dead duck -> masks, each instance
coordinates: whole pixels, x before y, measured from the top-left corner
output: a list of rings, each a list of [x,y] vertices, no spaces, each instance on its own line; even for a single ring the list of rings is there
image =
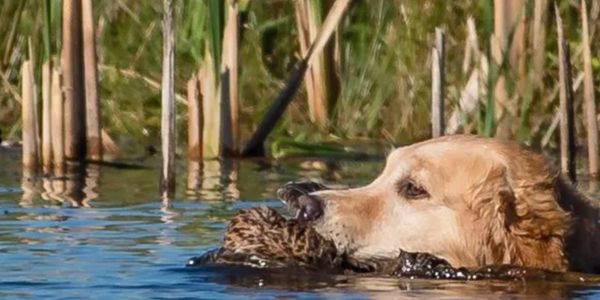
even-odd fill
[[[242,211],[233,217],[229,222],[221,248],[206,253],[199,257],[193,258],[188,261],[188,266],[203,264],[238,264],[264,268],[297,267],[320,269],[331,269],[340,265],[340,260],[337,256],[337,251],[333,242],[322,237],[310,226],[295,219],[286,219],[274,209],[266,207],[259,207]]]

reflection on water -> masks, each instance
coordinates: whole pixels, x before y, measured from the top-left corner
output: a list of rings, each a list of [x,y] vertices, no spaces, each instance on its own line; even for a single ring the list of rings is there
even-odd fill
[[[77,164],[68,164],[65,176],[38,176],[29,170],[23,170],[23,174],[21,182],[21,187],[23,191],[20,204],[24,207],[28,207],[32,206],[34,199],[39,198],[51,202],[57,202],[69,207],[90,207],[90,202],[99,197],[97,191],[101,167],[97,164],[87,164],[83,165]]]
[[[260,270],[244,268],[205,267],[194,269],[183,268],[187,259],[219,244],[227,220],[240,209],[262,205],[279,208],[281,204],[273,198],[277,188],[289,180],[307,179],[346,184],[353,186],[368,183],[381,169],[382,161],[332,161],[310,160],[268,161],[209,161],[178,166],[178,193],[168,206],[162,205],[158,196],[158,161],[146,161],[141,164],[69,165],[65,177],[36,177],[31,174],[22,174],[17,154],[0,152],[0,273],[0,298],[36,298],[61,296],[67,298],[245,298],[276,298],[281,297],[302,298],[329,297],[348,298],[469,298],[476,299],[494,297],[508,298],[527,297],[557,298],[570,297],[600,297],[599,286],[561,282],[461,282],[409,280],[382,277],[346,276],[296,270]],[[598,183],[584,180],[579,187],[583,192],[598,197]]]

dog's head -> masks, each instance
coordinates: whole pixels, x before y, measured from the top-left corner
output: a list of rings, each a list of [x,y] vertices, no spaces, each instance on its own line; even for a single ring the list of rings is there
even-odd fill
[[[313,218],[314,225],[321,234],[334,240],[339,251],[358,257],[394,257],[400,249],[413,252],[425,252],[446,259],[455,266],[478,266],[503,263],[561,270],[566,268],[563,243],[569,221],[569,215],[563,211],[557,202],[558,175],[549,166],[543,157],[516,144],[469,136],[449,136],[396,149],[389,156],[383,172],[368,186],[353,189],[316,191],[310,194],[323,206]],[[315,203],[309,200],[313,210]]]

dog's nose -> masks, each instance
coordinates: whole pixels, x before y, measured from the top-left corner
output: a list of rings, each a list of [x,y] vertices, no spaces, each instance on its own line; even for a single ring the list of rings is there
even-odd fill
[[[300,221],[308,222],[316,220],[323,215],[323,206],[322,202],[318,197],[309,195],[303,195],[298,198],[298,208],[297,212],[296,219]]]

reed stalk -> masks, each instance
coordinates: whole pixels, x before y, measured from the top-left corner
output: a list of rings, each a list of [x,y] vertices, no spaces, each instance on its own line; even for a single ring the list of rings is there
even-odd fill
[[[520,96],[521,88],[525,87],[525,45],[524,0],[494,0],[494,33],[492,39],[491,53],[495,63],[499,68],[499,72],[496,80],[494,93],[495,99],[495,117],[498,122],[496,135],[507,138],[511,137],[514,132],[515,117],[517,116],[517,99],[520,97],[514,97],[509,88],[510,81],[511,77],[517,78],[517,86],[516,95]],[[514,74],[518,76],[510,76]]]
[[[575,156],[575,135],[573,98],[570,53],[568,44],[565,39],[563,29],[563,24],[557,4],[554,4],[556,18],[557,34],[557,42],[559,57],[560,100],[560,136],[561,168],[562,172],[568,176],[572,181],[576,181]]]
[[[208,52],[205,54],[203,64],[198,73],[199,73],[201,88],[201,96],[203,100],[203,117],[204,121],[203,132],[203,154],[205,158],[215,158],[219,157],[221,150],[221,109],[219,91],[217,88],[217,79],[216,74],[212,71],[214,68],[214,61],[212,56]]]
[[[238,81],[238,60],[239,54],[238,43],[239,15],[238,4],[236,0],[227,0],[226,21],[224,31],[223,40],[221,68],[221,78],[223,78],[220,83],[221,89],[221,102],[222,114],[228,114],[221,119],[222,142],[221,155],[237,155],[239,151],[239,144],[240,140],[239,131],[239,104]]]
[[[81,1],[77,0],[63,0],[63,42],[62,59],[63,81],[63,88],[65,95],[65,107],[64,111],[65,123],[65,154],[67,159],[80,162],[84,160],[86,155],[86,128],[84,84],[84,73],[82,46],[82,28]]]
[[[51,173],[52,167],[52,135],[51,112],[51,92],[52,78],[50,61],[48,59],[42,66],[42,165],[44,174],[48,174]]]
[[[86,120],[87,156],[89,159],[97,161],[102,160],[101,116],[99,102],[98,90],[97,67],[96,42],[93,13],[93,7],[92,0],[82,0],[83,45],[84,73],[85,82]]]
[[[48,174],[52,173],[52,143],[51,106],[52,67],[51,54],[51,45],[50,41],[51,33],[51,25],[50,18],[51,14],[50,7],[50,0],[43,0],[43,12],[44,18],[43,33],[44,55],[43,57],[44,61],[42,67],[42,165],[44,174]]]
[[[164,12],[163,17],[163,53],[162,92],[161,97],[162,101],[161,112],[162,162],[161,166],[160,189],[161,197],[165,202],[174,195],[175,189],[175,146],[176,141],[175,130],[175,118],[176,114],[175,107],[174,76],[174,64],[175,40],[173,16],[173,0],[164,0],[163,3]]]
[[[581,0],[582,37],[583,56],[584,74],[583,91],[586,120],[586,125],[588,149],[588,170],[591,177],[598,177],[598,129],[594,89],[594,80],[592,66],[592,57],[590,47],[590,40],[588,17],[585,0]]]
[[[289,79],[286,84],[265,114],[260,124],[242,151],[242,156],[260,156],[264,155],[264,142],[279,120],[296,93],[308,68],[312,63],[316,55],[322,51],[341,19],[351,0],[336,0],[330,10],[314,41],[304,57],[296,65],[292,71]]]
[[[320,127],[325,128],[329,122],[328,117],[328,111],[329,103],[335,101],[335,96],[334,85],[329,82],[336,79],[332,72],[328,72],[333,66],[333,51],[323,51],[316,56],[314,62],[308,69],[304,78],[309,110],[309,114],[311,121],[319,125]],[[304,56],[307,52],[311,44],[315,39],[321,25],[322,17],[323,5],[322,1],[304,0],[295,1],[295,8],[296,24],[301,53]]]
[[[445,82],[444,78],[445,38],[443,30],[440,28],[436,28],[435,35],[435,45],[432,50],[432,100],[431,113],[432,133],[432,137],[439,137],[444,135],[444,82]]]
[[[34,174],[38,167],[39,149],[38,139],[36,109],[35,93],[33,69],[30,59],[23,62],[22,69],[22,119],[22,160],[23,168],[30,170]]]
[[[58,177],[63,176],[65,168],[64,137],[64,101],[61,88],[60,75],[58,68],[53,68],[52,73],[51,97],[50,101],[51,111],[52,145],[53,167],[54,175]]]
[[[202,100],[198,90],[199,80],[196,76],[192,76],[192,78],[188,81],[187,86],[188,114],[188,161],[201,161],[203,157],[202,148],[203,115],[202,112]]]
[[[532,40],[531,44],[532,50],[532,54],[533,74],[531,82],[539,88],[543,88],[543,78],[545,59],[546,55],[545,52],[546,24],[548,1],[546,0],[534,0],[534,6],[532,30]]]

